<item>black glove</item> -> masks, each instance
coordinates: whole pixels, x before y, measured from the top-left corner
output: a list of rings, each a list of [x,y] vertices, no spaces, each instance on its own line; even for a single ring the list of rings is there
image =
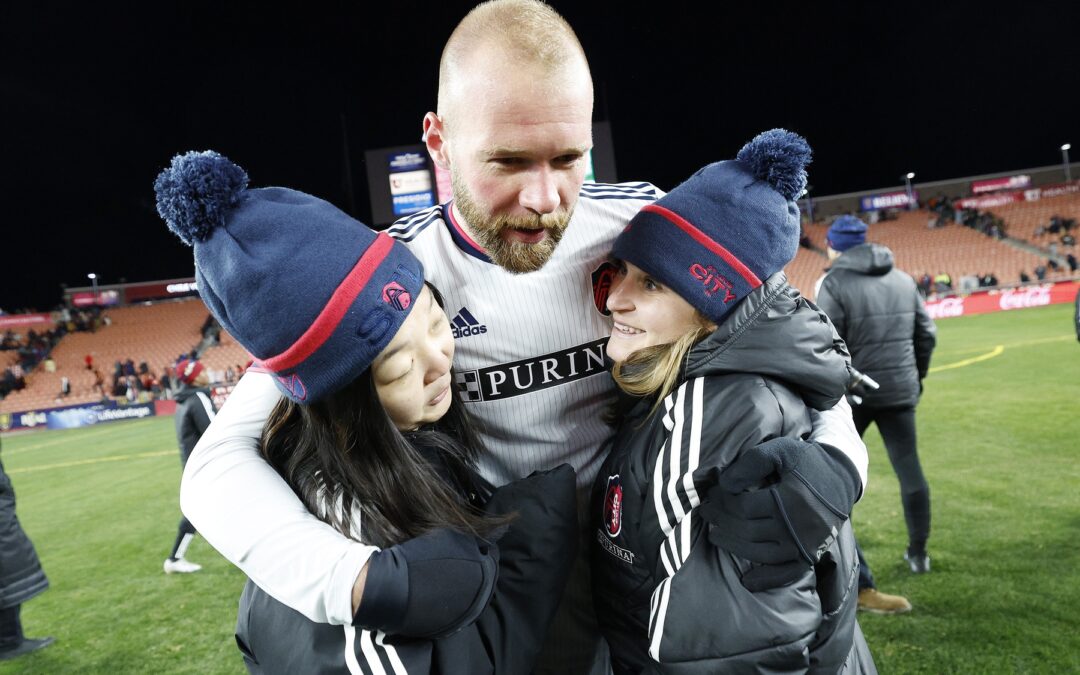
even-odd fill
[[[374,553],[369,560],[363,594],[353,621],[354,626],[412,637],[437,638],[451,634],[474,621],[489,602],[494,591],[498,566],[498,547],[474,536],[447,529],[437,529],[420,536]]]
[[[711,524],[709,538],[713,544],[750,561],[764,564],[749,570],[742,579],[748,590],[755,591],[787,585],[809,570],[833,541],[839,528],[848,517],[861,489],[861,480],[856,469],[842,452],[830,446],[788,438],[776,438],[751,448],[717,476],[717,484],[709,488],[700,514]]]

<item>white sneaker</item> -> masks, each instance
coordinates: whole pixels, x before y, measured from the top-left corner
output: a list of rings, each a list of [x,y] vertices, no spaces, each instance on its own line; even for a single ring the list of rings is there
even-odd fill
[[[166,574],[179,573],[191,573],[196,572],[202,569],[201,565],[180,558],[175,560],[168,559],[164,562],[163,569]]]

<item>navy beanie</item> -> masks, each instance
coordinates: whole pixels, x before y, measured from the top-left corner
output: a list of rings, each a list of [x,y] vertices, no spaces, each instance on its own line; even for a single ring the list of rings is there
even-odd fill
[[[157,210],[170,229],[194,249],[199,294],[217,320],[262,366],[274,375],[279,389],[295,402],[310,403],[349,384],[365,370],[395,335],[423,287],[423,267],[401,243],[382,233],[376,233],[327,202],[304,193],[280,187],[249,189],[247,173],[223,156],[210,151],[177,155],[155,181]]]
[[[865,242],[868,226],[855,216],[843,215],[834,220],[827,233],[827,242],[829,247],[838,252],[843,252]]]
[[[616,239],[612,256],[636,265],[681,296],[716,324],[742,299],[795,257],[800,236],[800,214],[795,200],[804,192],[807,180],[805,168],[812,152],[803,137],[779,128],[759,134],[741,149],[736,159],[709,164],[654,203],[644,207]]]

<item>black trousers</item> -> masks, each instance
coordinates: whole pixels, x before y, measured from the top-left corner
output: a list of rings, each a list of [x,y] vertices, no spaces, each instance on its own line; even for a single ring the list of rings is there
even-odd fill
[[[0,609],[0,651],[21,644],[24,638],[21,623],[20,616],[21,604],[10,607]]]
[[[918,457],[914,407],[894,408],[869,408],[865,406],[853,406],[853,421],[861,437],[871,423],[876,423],[880,432],[891,464],[899,480],[901,497],[908,533],[908,548],[910,552],[924,553],[930,532],[931,511],[929,488]],[[874,587],[873,578],[860,550],[860,588]]]

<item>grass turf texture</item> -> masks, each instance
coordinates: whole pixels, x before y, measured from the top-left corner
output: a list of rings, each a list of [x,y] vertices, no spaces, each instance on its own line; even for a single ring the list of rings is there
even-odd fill
[[[933,529],[929,547],[934,571],[928,575],[911,576],[901,558],[907,540],[897,486],[875,426],[865,436],[871,454],[871,483],[854,516],[856,531],[882,591],[907,595],[916,608],[908,615],[889,617],[859,614],[881,673],[1080,673],[1080,416],[1080,348],[1072,328],[1071,305],[1049,307],[939,321],[939,343],[918,415],[921,459],[932,490]],[[77,429],[5,436],[2,458],[17,490],[19,517],[37,547],[53,588],[23,607],[24,626],[31,636],[56,635],[57,644],[17,661],[0,662],[0,673],[245,673],[232,637],[236,604],[245,578],[198,538],[187,556],[205,567],[194,575],[164,575],[160,567],[175,537],[180,469],[171,417]]]

